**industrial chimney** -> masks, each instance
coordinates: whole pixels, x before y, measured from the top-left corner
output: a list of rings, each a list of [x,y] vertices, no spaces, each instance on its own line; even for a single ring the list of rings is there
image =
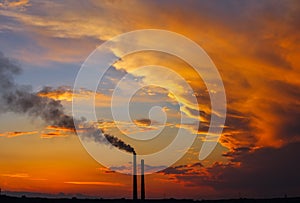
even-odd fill
[[[141,163],[141,200],[145,200],[145,187],[144,172],[144,161],[142,158]]]
[[[133,153],[133,200],[137,200],[138,196],[137,198],[137,170],[136,157],[136,153]]]

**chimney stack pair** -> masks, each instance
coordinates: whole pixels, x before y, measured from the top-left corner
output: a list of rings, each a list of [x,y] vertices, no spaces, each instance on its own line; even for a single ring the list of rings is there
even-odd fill
[[[133,154],[133,200],[137,200],[138,199],[137,184],[137,167],[136,158],[136,154]],[[142,158],[141,163],[141,200],[144,200],[145,198],[145,187],[144,170],[144,161]]]

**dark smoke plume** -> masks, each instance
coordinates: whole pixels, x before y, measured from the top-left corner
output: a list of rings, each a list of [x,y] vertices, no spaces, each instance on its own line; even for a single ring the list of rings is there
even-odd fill
[[[108,134],[104,134],[104,135],[106,138],[113,146],[122,148],[124,150],[131,153],[136,154],[134,148],[130,146],[131,145],[125,143],[125,142],[114,136]]]
[[[42,97],[35,93],[30,90],[32,89],[28,86],[23,86],[16,84],[14,80],[14,76],[21,73],[20,67],[13,61],[6,57],[0,51],[0,112],[12,112],[16,113],[25,114],[33,118],[39,117],[49,125],[57,127],[65,128],[73,130],[75,133],[75,125],[87,126],[85,129],[84,138],[88,138],[96,142],[108,144],[107,140],[114,146],[131,153],[134,153],[134,149],[129,145],[125,143],[121,140],[111,135],[105,134],[99,129],[88,124],[84,123],[84,119],[80,120],[73,119],[73,117],[66,114],[63,106],[60,101],[55,100],[51,98]]]
[[[135,154],[135,149],[128,144],[116,137],[109,134],[103,132],[103,131],[90,126],[88,127],[84,127],[85,132],[86,132],[83,138],[85,139],[89,139],[98,143],[103,143],[108,144],[108,142],[112,144],[114,146],[118,148],[134,154]]]

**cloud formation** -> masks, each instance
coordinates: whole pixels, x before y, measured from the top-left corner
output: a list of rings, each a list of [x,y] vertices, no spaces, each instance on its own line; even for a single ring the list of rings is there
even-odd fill
[[[63,183],[67,184],[82,185],[99,185],[112,186],[116,186],[121,187],[119,186],[124,186],[124,184],[112,182],[107,182],[91,181],[68,181]]]
[[[216,194],[231,194],[237,191],[248,196],[255,197],[271,197],[277,194],[287,194],[291,196],[297,195],[297,191],[299,191],[299,176],[298,172],[300,166],[297,161],[290,158],[299,153],[300,142],[289,144],[279,149],[269,148],[264,148],[253,151],[249,151],[249,149],[245,148],[236,149],[236,152],[240,151],[242,152],[239,156],[235,155],[233,162],[237,162],[241,163],[238,165],[230,163],[216,163],[212,166],[205,168],[201,164],[197,163],[192,165],[181,165],[168,168],[160,172],[173,178],[172,182],[175,178],[178,182],[190,187],[197,187],[205,185],[213,188],[216,192]]]
[[[38,131],[29,131],[25,132],[15,131],[13,132],[8,132],[0,133],[0,137],[3,136],[10,138],[20,136],[27,135],[31,135],[38,134]]]
[[[77,2],[41,1],[16,1],[12,2],[6,1],[0,5],[0,16],[4,23],[0,23],[0,30],[4,37],[3,48],[16,47],[14,41],[6,36],[25,36],[33,43],[19,41],[19,45],[11,51],[13,56],[27,62],[44,64],[50,60],[61,63],[68,63],[81,61],[102,41],[121,33],[137,29],[152,28],[165,29],[185,35],[199,44],[207,51],[220,71],[225,86],[228,103],[228,115],[220,143],[229,150],[222,155],[228,158],[228,163],[217,163],[210,168],[198,167],[174,167],[165,171],[164,175],[172,175],[189,186],[209,185],[217,190],[240,190],[256,192],[262,190],[269,194],[273,192],[277,194],[284,190],[293,191],[299,190],[296,182],[299,178],[294,169],[298,169],[296,158],[299,139],[300,100],[299,96],[300,38],[300,5],[298,1],[290,0],[284,1],[228,1],[224,2],[208,1],[178,1],[102,1],[101,3],[93,1]],[[209,124],[210,112],[209,98],[205,87],[188,68],[184,62],[166,55],[144,54],[134,59],[120,60],[116,63],[113,72],[118,72],[110,78],[119,78],[136,66],[159,62],[163,65],[170,66],[184,77],[191,85],[199,103],[202,124],[199,129],[195,129],[188,123],[181,126],[186,129],[204,135]],[[48,97],[48,101],[57,100],[70,101],[71,91],[67,89],[54,89],[39,92],[41,97]],[[5,72],[0,71],[2,89],[10,86],[13,81],[5,78]],[[99,95],[99,105],[109,106],[109,98]],[[145,91],[145,95],[167,95],[161,89],[154,91]],[[191,116],[196,108],[187,105],[181,109]],[[16,65],[12,63],[9,71],[13,74],[20,72]],[[150,71],[144,75],[149,81],[154,73]],[[110,128],[112,123],[104,122],[100,125]],[[1,63],[7,65],[7,59],[1,56]],[[168,113],[172,113],[172,108],[167,105]],[[24,88],[18,95],[29,96],[23,93]],[[173,100],[172,95],[167,94],[168,99]],[[255,185],[254,179],[259,181],[260,185]],[[276,184],[277,180],[283,184]],[[64,9],[67,3],[68,9]],[[177,118],[177,114],[172,115]]]

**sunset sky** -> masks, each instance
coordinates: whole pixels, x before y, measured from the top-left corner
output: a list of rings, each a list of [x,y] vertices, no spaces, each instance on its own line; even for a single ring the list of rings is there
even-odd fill
[[[97,145],[98,158],[111,161],[111,169],[100,164],[90,154],[94,149],[87,151],[71,125],[45,113],[48,108],[58,108],[69,122],[72,115],[72,96],[85,105],[86,99],[94,93],[89,89],[83,89],[78,93],[73,93],[73,87],[77,74],[86,58],[101,44],[120,34],[141,29],[162,29],[180,34],[194,41],[206,51],[217,68],[223,81],[227,99],[227,114],[223,132],[213,153],[202,161],[198,159],[200,149],[205,139],[212,114],[222,116],[211,110],[210,93],[218,93],[218,87],[211,92],[200,77],[186,61],[166,53],[147,51],[131,54],[121,58],[123,48],[113,49],[113,56],[106,56],[114,62],[99,85],[95,97],[95,110],[98,122],[93,124],[103,131],[117,137],[133,147],[138,154],[154,153],[169,145],[180,128],[188,136],[196,135],[195,141],[187,153],[169,168],[159,171],[165,165],[161,160],[146,162],[146,172],[158,171],[146,176],[146,198],[184,198],[201,199],[251,197],[300,196],[300,164],[299,160],[300,146],[300,2],[296,0],[237,1],[233,0],[223,1],[118,1],[54,1],[22,0],[18,1],[0,0],[0,185],[2,191],[20,191],[57,194],[62,192],[68,194],[80,194],[108,198],[131,198],[132,176],[113,171],[128,173],[132,163],[127,161],[118,165],[112,161],[115,154],[103,154],[101,150],[108,147],[104,144]],[[122,85],[122,92],[141,86],[131,101],[133,124],[123,120],[114,120],[110,111],[112,92],[120,79],[127,74],[126,85]],[[147,67],[137,72],[137,67],[152,65],[168,67],[179,75],[170,74],[167,70]],[[161,131],[159,135],[148,142],[136,141],[132,137],[146,138]],[[148,113],[152,106],[161,106],[160,110],[155,108],[149,118]],[[170,48],[178,46],[167,40],[160,43],[170,44]],[[123,101],[121,97],[117,97],[117,110]],[[165,87],[151,86],[154,82]],[[182,115],[186,123],[179,123]],[[193,92],[187,90],[187,83]],[[34,101],[32,107],[28,100]],[[175,91],[170,93],[167,88]],[[209,67],[210,63],[202,66]]]

